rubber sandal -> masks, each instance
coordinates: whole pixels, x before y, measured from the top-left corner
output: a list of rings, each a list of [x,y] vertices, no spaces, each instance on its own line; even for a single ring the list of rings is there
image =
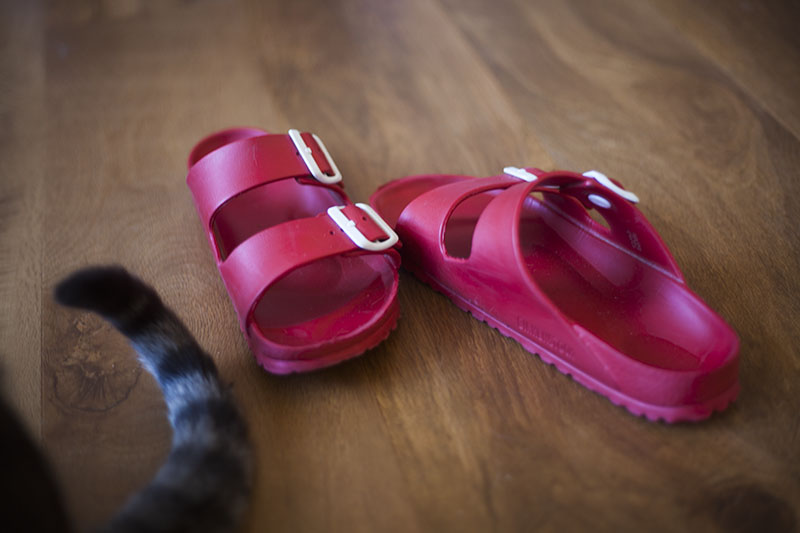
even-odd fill
[[[738,340],[732,329],[687,287],[682,274],[659,236],[634,204],[639,198],[598,172],[578,173],[507,167],[502,175],[483,179],[454,175],[429,175],[404,178],[386,184],[373,194],[369,202],[401,236],[403,266],[479,319],[486,322],[588,388],[603,395],[637,415],[669,422],[703,419],[732,402],[738,394]],[[591,218],[591,208],[601,214],[608,226]]]
[[[352,204],[341,186],[341,175],[318,136],[293,130],[287,134],[270,134],[259,129],[239,128],[218,132],[200,141],[189,155],[187,181],[222,277],[237,314],[241,328],[258,362],[268,371],[277,374],[311,371],[354,357],[382,342],[394,327],[398,317],[397,291],[400,256],[393,248],[398,237],[367,204]]]

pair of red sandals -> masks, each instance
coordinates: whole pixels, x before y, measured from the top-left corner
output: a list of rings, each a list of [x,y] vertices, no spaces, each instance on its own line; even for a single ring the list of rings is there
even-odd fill
[[[260,364],[271,373],[282,374],[315,370],[359,355],[385,340],[398,321],[398,267],[403,266],[454,302],[586,386],[635,414],[670,421],[703,419],[726,407],[738,394],[738,340],[731,328],[686,286],[683,276],[662,240],[635,205],[639,198],[599,172],[578,173],[507,167],[502,175],[481,179],[457,175],[423,175],[394,180],[376,190],[368,204],[353,204],[342,188],[341,175],[319,137],[308,133],[269,134],[259,129],[229,129],[206,137],[191,151],[187,181],[245,337]],[[607,224],[598,223],[588,212],[595,209]]]

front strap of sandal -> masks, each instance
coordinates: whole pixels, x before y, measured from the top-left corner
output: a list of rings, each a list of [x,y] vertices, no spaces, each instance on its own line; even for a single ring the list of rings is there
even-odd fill
[[[309,165],[299,152],[295,142],[290,135],[271,134],[243,139],[218,148],[201,159],[191,167],[187,177],[187,183],[194,197],[197,208],[206,230],[210,229],[214,213],[226,202],[232,198],[255,187],[279,180],[307,176],[315,179],[312,172],[319,171],[326,175],[334,175],[338,174],[323,145],[318,144],[315,136],[308,133],[299,134],[310,151],[311,160],[317,165]]]
[[[314,217],[292,220],[266,229],[252,236],[242,243],[218,266],[239,319],[242,329],[246,331],[250,315],[263,294],[276,282],[295,269],[322,259],[344,254],[367,254],[371,253],[386,254],[395,265],[399,265],[399,254],[390,246],[383,250],[373,251],[363,248],[346,234],[327,212]],[[368,217],[358,217],[359,208],[352,204],[347,204],[342,210],[361,234],[372,240],[392,237],[383,232],[382,228]]]
[[[397,221],[396,227],[402,241],[404,233],[413,235],[415,239],[424,238],[428,243],[426,249],[433,253],[441,253],[446,254],[442,241],[447,221],[455,208],[464,200],[471,196],[491,190],[509,187],[515,185],[517,181],[504,176],[482,179],[466,179],[437,187],[422,194],[413,200],[404,208]]]

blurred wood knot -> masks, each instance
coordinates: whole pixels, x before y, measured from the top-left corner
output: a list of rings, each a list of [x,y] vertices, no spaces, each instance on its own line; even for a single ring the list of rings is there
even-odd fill
[[[54,358],[53,387],[55,397],[58,402],[68,408],[91,412],[102,412],[110,410],[124,401],[138,382],[142,369],[126,339],[100,318],[88,313],[84,313],[73,320],[67,332],[64,344],[65,350],[63,354]]]

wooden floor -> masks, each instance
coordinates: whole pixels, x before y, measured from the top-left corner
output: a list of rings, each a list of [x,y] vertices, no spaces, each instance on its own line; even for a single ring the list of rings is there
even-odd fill
[[[800,527],[800,41],[798,3],[718,0],[610,1],[353,0],[260,2],[99,0],[38,2],[1,1],[0,6],[0,351],[7,392],[41,440],[62,482],[74,520],[83,526],[98,524],[151,476],[168,451],[170,432],[158,386],[138,365],[124,340],[99,319],[57,307],[50,298],[52,284],[79,265],[121,263],[154,284],[214,356],[248,418],[258,453],[257,483],[246,531],[797,531]],[[741,339],[741,396],[731,408],[703,423],[671,426],[639,419],[570,380],[403,272],[401,282],[402,320],[390,339],[358,360],[308,376],[273,377],[258,369],[248,351],[200,227],[184,177],[187,152],[201,136],[230,125],[254,125],[280,133],[294,126],[320,134],[338,163],[352,198],[363,201],[378,185],[407,174],[437,172],[494,175],[506,164],[604,171],[640,195],[642,209],[669,245],[693,289],[734,326]]]

